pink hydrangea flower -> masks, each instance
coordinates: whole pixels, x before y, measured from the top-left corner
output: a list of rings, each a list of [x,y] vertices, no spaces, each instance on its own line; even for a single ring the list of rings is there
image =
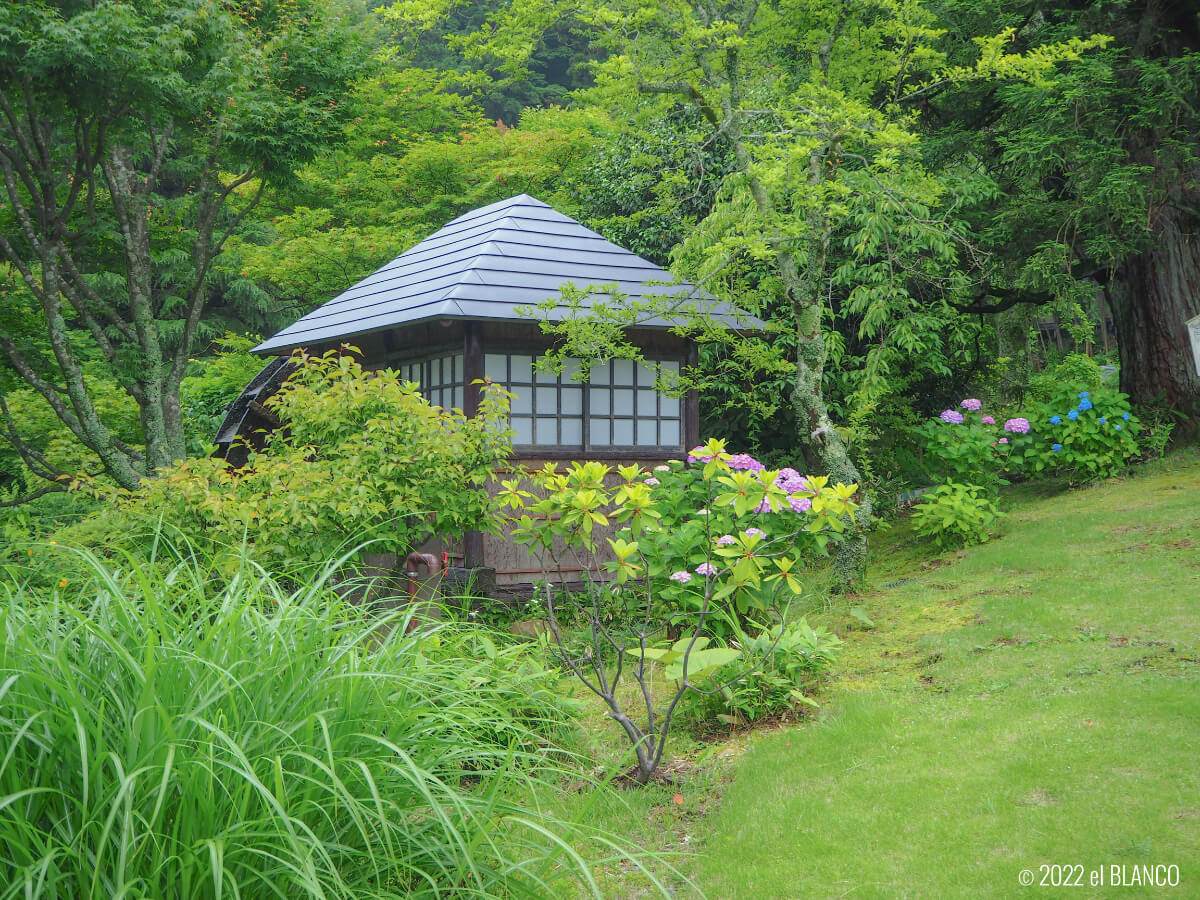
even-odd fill
[[[961,407],[970,411],[979,411],[982,405],[981,400],[974,398],[968,398],[961,401],[960,405]]]
[[[811,487],[806,477],[802,475],[792,468],[786,468],[781,470],[775,481],[775,484],[789,493],[793,493],[799,491],[812,492]]]
[[[728,463],[731,469],[739,469],[753,471],[762,471],[765,467],[762,463],[749,455],[744,453],[740,453],[732,456]]]
[[[727,534],[720,536],[716,541],[717,546],[725,546],[735,544],[738,540],[732,535]]]
[[[983,416],[981,420],[983,424],[995,425],[995,421],[994,417],[990,416]]]
[[[1007,444],[1009,443],[1009,439],[1007,438],[1000,438],[999,443],[1002,444]]]
[[[709,562],[705,562],[699,566],[695,570],[697,574],[708,576],[715,575],[717,571],[716,567]]]
[[[1020,417],[1007,420],[1003,426],[1005,431],[1012,433],[1021,434],[1028,433],[1030,429],[1030,423],[1026,418]]]
[[[684,584],[690,581],[692,577],[691,573],[685,570],[681,570],[675,572],[669,576],[670,579],[679,583]]]

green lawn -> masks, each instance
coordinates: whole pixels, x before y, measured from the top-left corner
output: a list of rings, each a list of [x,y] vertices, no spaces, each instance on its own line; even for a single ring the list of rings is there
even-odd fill
[[[847,637],[847,651],[818,721],[763,734],[742,757],[718,807],[694,826],[700,846],[691,873],[709,898],[821,897],[1200,896],[1200,466],[1193,452],[1136,477],[1069,492],[1039,486],[1016,489],[1007,498],[1003,535],[988,545],[935,557],[902,525],[880,536],[870,591],[858,599],[876,626],[868,632],[846,614],[844,602],[815,616]],[[1177,864],[1178,888],[1109,887],[1110,865]],[[1052,864],[1084,866],[1084,888],[1020,887],[1020,871]],[[1105,887],[1090,887],[1091,871],[1105,866]]]

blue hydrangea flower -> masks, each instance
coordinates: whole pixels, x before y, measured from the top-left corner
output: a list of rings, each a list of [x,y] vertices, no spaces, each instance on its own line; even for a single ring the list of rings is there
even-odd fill
[[[1126,412],[1122,414],[1122,418],[1127,422],[1130,418],[1130,412]]]
[[[1049,422],[1053,425],[1057,425],[1061,423],[1062,419],[1060,415],[1055,415],[1049,418]]]
[[[1115,427],[1118,431],[1122,430],[1122,426],[1119,424],[1118,423]]]
[[[1073,421],[1078,419],[1079,415],[1079,409],[1073,409],[1068,412],[1068,419]]]
[[[1085,411],[1092,408],[1093,405],[1090,400],[1085,397],[1080,400],[1078,407],[1079,411]]]
[[[1083,391],[1085,392],[1080,392],[1078,395],[1079,398],[1089,398],[1090,396],[1090,392],[1088,391]]]
[[[1062,451],[1062,444],[1058,443],[1052,444],[1052,451],[1056,453]]]
[[[1107,424],[1107,420],[1104,416],[1099,418],[1099,423],[1103,425],[1103,424]]]

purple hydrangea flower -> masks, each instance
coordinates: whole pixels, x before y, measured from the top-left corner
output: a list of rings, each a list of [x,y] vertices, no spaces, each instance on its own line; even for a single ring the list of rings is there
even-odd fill
[[[762,463],[749,455],[744,453],[740,453],[732,456],[728,462],[729,468],[753,471],[762,471],[765,467]]]
[[[749,536],[754,536],[765,537],[765,532],[760,529],[756,528],[750,528],[745,531],[745,534]]]
[[[814,492],[807,478],[791,468],[780,470],[779,476],[775,479],[775,484],[786,492],[791,493],[799,492],[814,493]]]
[[[699,446],[689,451],[687,459],[688,463],[701,462],[711,462],[712,456],[704,452],[704,448]]]
[[[981,400],[974,398],[968,398],[961,401],[960,406],[965,409],[971,411],[979,411],[982,405]]]
[[[681,570],[675,572],[669,576],[670,579],[679,583],[684,584],[690,581],[692,577],[691,573],[685,570]]]
[[[964,420],[962,413],[952,409],[947,409],[940,414],[939,418],[945,422],[952,424],[962,424]]]
[[[987,416],[983,416],[981,420],[983,424],[995,425],[995,418],[989,415]]]
[[[769,512],[771,508],[768,500],[764,498],[764,500],[755,508],[754,512],[758,513],[762,513]]]
[[[655,486],[660,484],[660,481],[656,478],[650,477],[645,479],[643,483],[650,486]]]
[[[1012,433],[1021,434],[1028,433],[1030,429],[1030,424],[1026,418],[1020,417],[1007,420],[1003,426],[1005,431]]]
[[[708,576],[715,575],[717,571],[716,567],[709,562],[705,562],[699,566],[695,570],[697,574]]]
[[[802,513],[809,511],[812,507],[812,503],[811,499],[804,497],[796,498],[792,497],[787,500],[793,512]]]
[[[1007,444],[1009,443],[1009,439],[1005,437],[999,439],[999,443],[1002,444]]]
[[[732,535],[727,534],[720,536],[716,541],[717,546],[725,546],[735,544],[738,540]]]

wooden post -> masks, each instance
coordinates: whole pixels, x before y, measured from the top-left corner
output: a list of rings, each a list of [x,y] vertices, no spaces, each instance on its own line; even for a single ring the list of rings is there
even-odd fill
[[[464,322],[464,380],[463,409],[466,417],[474,417],[478,412],[481,393],[480,386],[471,383],[484,377],[484,366],[483,345],[479,322]]]
[[[695,388],[686,392],[684,400],[684,427],[683,431],[685,452],[699,445],[699,403],[698,392]],[[688,368],[694,367],[698,361],[698,352],[696,344],[689,343],[686,356],[686,364]]]
[[[472,383],[485,375],[483,344],[480,323],[469,321],[464,323],[464,378],[463,409],[466,417],[475,417],[478,413],[481,394],[480,386]],[[464,558],[463,563],[466,569],[484,565],[484,545],[482,532],[473,530],[465,533],[463,543]]]

